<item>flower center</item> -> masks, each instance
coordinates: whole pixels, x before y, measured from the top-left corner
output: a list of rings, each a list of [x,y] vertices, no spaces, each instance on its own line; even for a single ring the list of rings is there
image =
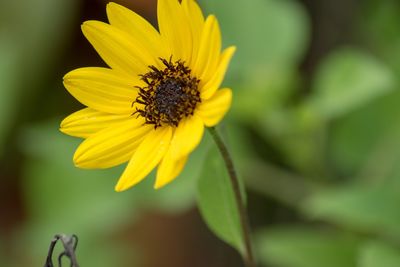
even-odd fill
[[[162,71],[153,66],[149,66],[150,70],[149,72],[141,76],[141,80],[145,82],[146,86],[142,87],[138,87],[139,91],[138,97],[133,103],[141,104],[133,114],[137,114],[145,118],[145,123],[149,124],[153,124],[155,128],[163,125],[178,126],[180,120],[183,118],[193,114],[196,107],[197,103],[201,102],[198,86],[200,80],[191,76],[191,70],[180,61],[173,62],[171,60],[160,59],[165,67]]]

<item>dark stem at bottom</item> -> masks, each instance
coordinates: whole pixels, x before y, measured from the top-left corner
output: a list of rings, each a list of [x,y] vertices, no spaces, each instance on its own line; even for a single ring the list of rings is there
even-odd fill
[[[244,262],[247,267],[254,267],[256,266],[252,247],[249,221],[247,211],[244,202],[243,196],[241,192],[238,177],[233,164],[233,161],[227,148],[223,140],[214,127],[210,127],[212,128],[208,128],[224,160],[230,179],[234,193],[237,207],[239,213],[242,232],[245,248]]]
[[[44,267],[54,267],[52,257],[53,259],[53,252],[56,245],[58,241],[61,241],[64,247],[64,251],[59,254],[58,259],[58,267],[62,267],[62,257],[66,257],[70,259],[70,266],[73,267],[79,267],[75,254],[75,252],[78,242],[78,237],[75,235],[71,235],[71,236],[63,234],[56,234],[52,240],[49,249],[48,253]]]

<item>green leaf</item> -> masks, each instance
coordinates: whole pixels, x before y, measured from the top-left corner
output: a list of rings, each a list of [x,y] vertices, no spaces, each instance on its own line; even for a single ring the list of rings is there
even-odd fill
[[[197,194],[198,205],[203,218],[215,235],[235,248],[241,253],[243,253],[244,249],[243,239],[240,224],[240,219],[232,186],[226,169],[222,159],[216,147],[214,147],[209,152],[198,183],[198,196]]]
[[[362,38],[362,42],[368,44],[368,47],[373,48],[375,53],[379,54],[387,62],[394,68],[398,74],[400,71],[400,53],[398,46],[400,39],[400,30],[398,26],[400,23],[400,18],[398,15],[400,8],[400,2],[396,1],[390,1],[370,0],[364,2],[360,7],[360,13],[357,31],[357,35]]]
[[[395,248],[387,244],[378,242],[372,242],[362,247],[360,254],[359,267],[396,267],[400,266],[400,248]]]
[[[310,98],[310,105],[325,118],[330,119],[340,116],[348,112],[393,89],[394,81],[394,76],[390,69],[382,63],[370,55],[354,49],[347,48],[335,51],[325,59],[317,71],[315,81],[313,87],[314,94]]]
[[[393,186],[389,184],[377,186],[375,185],[367,187],[361,185],[351,186],[318,192],[311,197],[305,202],[304,209],[305,213],[314,218],[322,219],[331,222],[353,228],[359,231],[364,231],[378,233],[391,237],[395,236],[400,237],[400,215],[398,203],[400,202],[400,196],[398,186]]]
[[[400,126],[397,122],[400,115],[400,108],[399,104],[400,98],[400,91],[396,90],[382,97],[336,121],[330,133],[330,157],[337,170],[345,175],[350,176],[358,173],[361,168],[370,168],[376,166],[375,164],[369,164],[369,162],[380,162],[379,168],[372,168],[378,170],[383,168],[390,169],[391,165],[398,166],[397,162],[393,159],[399,158],[400,144]],[[382,174],[365,170],[361,171],[376,177],[373,179],[379,179]]]
[[[353,237],[344,235],[333,231],[326,231],[302,227],[279,227],[268,229],[257,234],[258,238],[256,243],[259,250],[258,254],[262,263],[268,266],[297,267],[356,267],[356,257],[358,241]]]
[[[321,156],[325,151],[324,123],[317,114],[307,106],[301,106],[293,108],[282,108],[264,115],[264,119],[260,119],[255,129],[259,131],[268,144],[272,144],[277,151],[285,158],[287,164],[293,169],[305,176],[314,177],[320,179],[324,179],[326,175],[324,157]]]

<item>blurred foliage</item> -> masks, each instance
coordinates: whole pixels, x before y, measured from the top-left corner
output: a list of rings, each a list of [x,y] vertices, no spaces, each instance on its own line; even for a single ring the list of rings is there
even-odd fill
[[[217,148],[210,149],[206,162],[203,167],[198,184],[198,194],[197,203],[204,219],[208,225],[217,236],[237,249],[240,253],[244,254],[244,242],[240,223],[240,219],[234,194],[228,173],[224,164],[220,164],[222,159]]]
[[[263,267],[400,267],[400,127],[397,121],[400,114],[400,2],[395,0],[369,0],[357,2],[350,31],[352,38],[345,39],[318,58],[310,73],[304,70],[304,63],[313,51],[309,51],[314,23],[301,1],[293,0],[200,0],[207,12],[216,14],[220,22],[225,46],[233,44],[239,47],[224,85],[234,88],[234,105],[225,122],[226,139],[249,193],[249,208],[256,226],[255,233],[258,255]],[[67,72],[70,67],[59,61],[63,53],[74,54],[68,50],[70,41],[79,33],[79,12],[82,7],[80,1],[0,1],[0,152],[4,159],[8,154],[7,147],[16,142],[15,149],[21,156],[19,181],[25,214],[23,222],[13,227],[12,242],[0,236],[0,266],[40,266],[44,261],[48,246],[53,235],[60,232],[77,234],[80,238],[78,257],[82,266],[125,266],[127,262],[140,261],[140,255],[118,237],[148,210],[177,215],[195,206],[197,200],[203,216],[217,236],[241,251],[242,246],[232,196],[223,163],[207,133],[201,144],[191,156],[183,174],[169,186],[157,191],[153,190],[154,174],[136,187],[124,193],[116,194],[113,189],[123,167],[99,171],[75,169],[71,157],[80,141],[57,132],[60,117],[50,113],[50,107],[39,107],[48,112],[44,118],[31,116],[33,121],[26,120],[26,116],[37,112],[35,99],[54,92],[65,93],[55,67]],[[6,251],[17,251],[25,257],[10,258]],[[252,208],[259,207],[260,214],[254,215]],[[104,10],[94,18],[99,19],[105,15]],[[283,220],[280,214],[291,214]],[[271,206],[280,212],[271,212]]]
[[[398,224],[400,220],[399,197],[400,174],[398,169],[400,133],[397,122],[399,108],[398,78],[400,29],[396,26],[399,18],[400,6],[396,1],[368,1],[356,8],[361,9],[355,34],[360,40],[342,47],[338,47],[321,59],[314,72],[310,90],[299,98],[299,90],[303,89],[303,81],[296,72],[309,31],[308,21],[295,1],[255,1],[257,5],[252,6],[230,1],[235,13],[226,13],[229,23],[221,23],[236,33],[245,27],[247,32],[260,31],[254,36],[241,39],[246,44],[239,47],[239,53],[249,61],[236,59],[234,88],[237,89],[234,107],[231,117],[261,137],[275,156],[267,152],[254,153],[246,149],[239,150],[239,165],[249,187],[291,207],[302,215],[302,221],[311,223],[308,228],[294,224],[279,228],[273,227],[256,233],[261,262],[272,266],[293,267],[366,266],[387,267],[399,265],[398,256],[400,248],[394,245],[399,241]],[[218,16],[218,6],[223,11],[224,1],[205,1]],[[230,35],[227,29],[226,43],[240,43],[241,34]],[[327,223],[327,229],[322,231],[311,225]],[[239,19],[248,12],[254,15],[244,22]],[[291,36],[290,48],[285,38],[288,31]],[[235,142],[254,143],[242,140],[238,136],[234,138]],[[255,19],[259,27],[247,26]],[[262,161],[265,156],[278,165]],[[286,8],[276,11],[277,6]],[[264,11],[263,15],[257,15],[260,10]],[[279,52],[271,47],[280,47]],[[272,65],[274,75],[270,75]],[[285,27],[291,24],[291,30]]]
[[[400,237],[400,227],[398,223],[400,219],[400,213],[398,206],[400,199],[399,189],[391,185],[379,186],[371,186],[367,187],[359,184],[354,186],[348,186],[338,189],[324,190],[314,194],[305,204],[305,212],[312,217],[321,218],[350,228],[360,232],[374,233],[378,234],[385,235],[389,238]]]
[[[71,30],[71,25],[78,7],[78,1],[61,0],[56,2],[49,0],[32,0],[27,2],[13,1],[0,1],[0,58],[0,97],[1,101],[0,110],[0,156],[2,153],[4,143],[15,126],[15,121],[19,119],[19,113],[28,111],[30,100],[34,99],[47,77],[51,72],[51,68],[55,63],[56,58],[67,42],[67,38]]]
[[[229,1],[229,12],[226,13],[227,1],[200,0],[199,2],[203,4],[209,12],[216,14],[220,23],[225,45],[235,44],[239,48],[232,67],[230,71],[244,80],[249,81],[249,79],[260,79],[259,74],[262,73],[265,78],[265,72],[274,71],[269,69],[277,69],[285,71],[286,68],[292,67],[301,60],[308,40],[308,18],[303,7],[297,1],[256,0],[252,0],[251,4],[238,0]],[[264,79],[262,79],[262,86],[265,85]]]
[[[30,247],[34,247],[32,255],[43,255],[48,243],[44,242],[42,246],[33,246],[36,242],[46,236],[50,237],[61,230],[65,232],[77,234],[81,240],[79,247],[80,264],[91,266],[111,266],[119,262],[125,250],[115,249],[116,242],[106,242],[107,239],[119,233],[118,229],[123,227],[140,215],[142,210],[149,209],[158,209],[176,213],[187,209],[193,205],[196,191],[196,178],[193,174],[200,173],[201,166],[209,146],[209,141],[206,137],[200,146],[191,156],[182,174],[173,184],[160,190],[153,191],[154,175],[130,191],[124,193],[116,194],[113,188],[123,169],[119,168],[95,171],[78,169],[73,166],[72,156],[78,143],[76,139],[66,136],[60,132],[56,131],[59,121],[51,121],[47,123],[29,127],[20,138],[21,149],[32,159],[26,164],[23,182],[28,213],[31,219],[20,234],[20,241]],[[97,254],[97,250],[110,251],[110,255],[106,253]],[[104,258],[104,260],[93,258],[93,254]],[[99,261],[100,265],[92,265],[93,260]],[[119,252],[115,255],[111,252]]]
[[[318,68],[315,77],[313,92],[309,99],[312,108],[314,112],[326,120],[335,118],[347,113],[371,100],[385,93],[389,90],[393,89],[393,82],[394,78],[390,69],[389,69],[371,56],[355,49],[339,49],[327,57]]]
[[[359,241],[350,235],[343,233],[308,227],[302,227],[298,226],[294,227],[287,227],[271,228],[266,231],[258,233],[259,242],[258,244],[260,256],[262,261],[269,261],[279,266],[319,267],[323,266],[328,267],[349,267],[356,266],[356,259]]]
[[[361,248],[359,266],[364,267],[371,267],[380,266],[391,267],[395,267],[400,265],[400,254],[399,250],[392,246],[381,242],[372,242],[367,244]]]

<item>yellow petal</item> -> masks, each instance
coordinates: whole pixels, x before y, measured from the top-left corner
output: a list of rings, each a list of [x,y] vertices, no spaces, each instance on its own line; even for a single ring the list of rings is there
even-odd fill
[[[214,74],[218,64],[220,55],[221,47],[221,35],[219,26],[217,20],[213,14],[207,17],[202,33],[199,50],[197,57],[196,63],[193,70],[196,77],[197,77],[202,81],[206,81]]]
[[[70,115],[64,119],[61,123],[60,127],[60,131],[66,134],[77,137],[86,138],[108,127],[114,126],[122,121],[127,120],[129,115],[118,115],[102,112],[100,112],[90,108],[84,108]]]
[[[148,134],[141,144],[139,146],[131,159],[128,164],[124,172],[120,178],[115,188],[116,191],[122,191],[127,189],[142,181],[161,160],[165,154],[169,147],[172,134],[172,127],[162,127],[151,131]]]
[[[144,125],[144,120],[140,118],[137,119],[132,117],[117,125],[111,126],[93,135],[82,142],[76,151],[74,157],[74,162],[77,167],[84,168],[107,168],[115,166],[125,162],[129,160],[147,133],[150,132],[153,127],[149,125]]]
[[[213,97],[200,103],[196,111],[195,111],[201,118],[206,126],[210,127],[214,126],[220,122],[229,109],[231,105],[232,97],[232,91],[227,88],[219,90],[215,93]]]
[[[175,160],[171,152],[171,146],[158,167],[157,172],[156,181],[154,187],[156,189],[158,189],[164,186],[176,178],[182,171],[186,163],[188,157],[186,156],[178,160]]]
[[[132,11],[120,5],[111,2],[107,6],[107,14],[110,24],[115,27],[119,29],[128,33],[137,42],[141,42],[146,45],[147,48],[150,52],[158,57],[167,58],[172,54],[162,42],[160,34],[158,32],[152,25],[139,15]]]
[[[76,69],[68,73],[64,77],[64,85],[69,92],[79,101],[83,104],[94,109],[108,113],[121,114],[131,114],[133,111],[132,104],[138,95],[138,90],[134,87],[140,83],[136,78],[128,79],[124,76],[119,75],[118,72],[105,68],[88,67]]]
[[[171,143],[171,152],[174,159],[179,159],[187,155],[193,151],[197,147],[201,140],[204,133],[204,125],[202,119],[196,115],[184,118],[180,121],[178,126],[175,130]]]
[[[195,64],[197,57],[201,38],[202,30],[204,26],[204,17],[202,12],[196,1],[192,0],[183,0],[181,4],[188,19],[189,22],[190,20],[189,26],[191,30],[192,36],[192,44],[193,44],[191,60],[192,61],[188,62],[188,66],[192,66]]]
[[[162,37],[164,41],[170,48],[172,52],[173,60],[181,60],[185,62],[190,62],[192,50],[192,35],[191,30],[189,26],[190,22],[187,17],[180,3],[176,0],[159,0],[157,10],[159,29]]]
[[[128,34],[115,27],[105,23],[97,21],[87,21],[83,23],[82,28],[83,33],[102,58],[110,67],[123,73],[129,77],[134,76],[148,72],[148,65],[154,65],[158,62],[156,55],[151,54],[146,47],[146,45],[133,38]]]
[[[207,99],[211,97],[220,86],[223,80],[229,65],[231,59],[236,50],[236,47],[232,46],[223,51],[220,58],[219,64],[215,72],[211,78],[205,83],[201,80],[199,86],[201,89],[201,98],[203,99]]]

